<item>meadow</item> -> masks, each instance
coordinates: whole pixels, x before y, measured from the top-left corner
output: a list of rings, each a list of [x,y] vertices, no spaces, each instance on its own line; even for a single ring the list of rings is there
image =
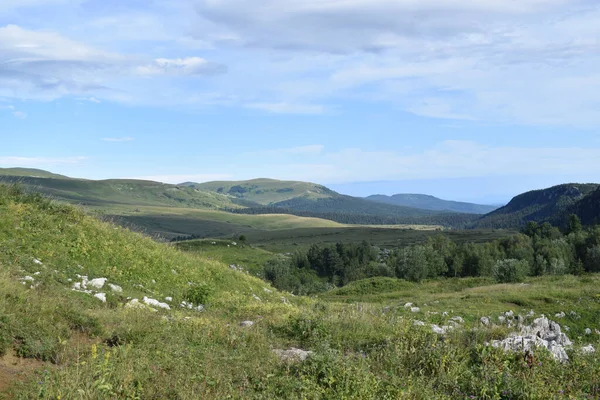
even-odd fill
[[[440,279],[428,280],[418,284],[390,278],[375,278],[355,282],[316,297],[301,297],[278,291],[252,274],[231,269],[229,263],[259,265],[269,252],[246,244],[240,246],[222,241],[215,245],[205,242],[187,252],[173,244],[158,243],[140,234],[86,215],[84,211],[0,184],[0,397],[11,399],[253,399],[592,399],[600,397],[600,355],[582,351],[584,345],[600,346],[600,275],[592,274],[531,278],[516,284],[498,284],[486,278]],[[488,341],[504,338],[517,328],[499,320],[511,309],[526,325],[543,314],[560,323],[573,343],[567,363],[559,363],[542,349],[534,351],[534,363],[522,356],[486,345]],[[293,347],[312,352],[306,360],[283,360],[277,351]],[[443,324],[456,317],[463,319],[455,329],[441,336],[433,332],[428,324]],[[479,320],[486,316],[493,322],[485,327]]]

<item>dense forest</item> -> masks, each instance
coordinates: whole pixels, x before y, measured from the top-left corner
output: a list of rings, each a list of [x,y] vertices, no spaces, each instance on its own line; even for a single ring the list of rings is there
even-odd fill
[[[527,276],[578,274],[589,272],[600,272],[600,225],[584,229],[578,217],[572,214],[566,229],[562,231],[548,223],[538,224],[531,221],[519,234],[492,242],[476,244],[472,243],[458,244],[441,234],[430,239],[426,244],[394,249],[383,249],[375,247],[365,241],[360,244],[350,244],[340,243],[330,246],[313,245],[307,252],[297,251],[286,260],[272,260],[264,266],[264,278],[272,282],[275,287],[298,294],[312,294],[348,284],[353,281],[376,276],[395,277],[417,282],[440,277],[493,277],[499,282],[520,282]]]

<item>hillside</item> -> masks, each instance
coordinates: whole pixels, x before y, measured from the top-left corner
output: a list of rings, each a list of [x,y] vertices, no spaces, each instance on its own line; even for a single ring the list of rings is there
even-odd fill
[[[514,228],[524,226],[527,222],[534,221],[539,223],[544,222],[552,222],[559,224],[565,221],[569,213],[579,210],[577,204],[582,201],[589,195],[594,194],[594,198],[582,204],[586,204],[581,210],[590,215],[597,211],[600,203],[593,201],[599,195],[594,193],[600,186],[596,184],[564,184],[545,189],[532,191],[516,196],[505,206],[486,215],[473,223],[472,227],[483,228]]]
[[[494,206],[444,200],[438,198],[430,195],[416,194],[396,194],[391,196],[381,195],[374,195],[364,198],[367,200],[387,204],[403,206],[429,210],[436,211],[443,211],[474,214],[486,214],[491,212],[499,207]]]
[[[16,176],[0,175],[0,182],[9,183],[17,183],[31,190],[74,203],[97,208],[115,204],[145,206],[171,206],[197,208],[234,208],[239,207],[229,197],[215,193],[202,191],[187,187],[182,187],[152,181],[132,180],[121,180],[117,179],[96,181],[92,180],[74,179],[65,177],[57,178],[51,174],[46,177]]]
[[[38,169],[26,168],[0,168],[0,176],[19,176],[39,178],[49,178],[70,179],[66,176],[57,174],[47,171]]]
[[[389,278],[370,278],[312,298],[282,292],[230,263],[247,263],[255,269],[271,256],[268,252],[236,246],[225,241],[182,244],[183,251],[88,216],[75,208],[0,185],[0,397],[10,399],[265,399],[349,399],[563,398],[598,398],[600,377],[597,373],[600,357],[593,349],[600,344],[598,295],[599,275],[529,278],[525,284],[497,284],[488,278],[431,280],[420,284]],[[568,351],[569,363],[559,363],[550,351],[538,348],[532,363],[519,352],[506,352],[487,343],[508,337],[522,324],[529,326],[546,322],[543,314],[556,317],[573,343]],[[561,331],[552,323],[555,336]]]
[[[181,186],[185,186],[195,188],[201,190],[214,192],[253,202],[260,205],[269,205],[299,197],[310,199],[319,199],[339,196],[338,194],[323,186],[308,182],[288,181],[282,181],[262,178],[245,181],[221,181],[209,182],[200,184],[191,182],[182,183]]]
[[[559,218],[555,219],[555,223],[562,224],[566,222],[569,215],[574,214],[578,215],[583,225],[600,224],[600,187],[574,204],[568,207],[566,211]]]

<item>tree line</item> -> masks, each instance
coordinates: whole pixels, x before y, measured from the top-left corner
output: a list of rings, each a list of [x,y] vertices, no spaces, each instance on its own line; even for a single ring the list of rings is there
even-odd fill
[[[286,260],[273,260],[264,265],[264,277],[277,288],[299,294],[314,294],[358,280],[377,276],[394,277],[417,282],[442,277],[493,277],[499,282],[518,282],[529,276],[572,274],[580,274],[588,272],[600,272],[600,226],[593,226],[584,230],[578,217],[573,215],[569,219],[568,227],[562,231],[548,223],[538,224],[532,221],[519,233],[509,237],[485,243],[470,243],[458,244],[442,234],[429,238],[428,243],[393,249],[380,249],[364,241],[358,244],[338,243],[334,245],[313,245],[306,251],[296,251]]]

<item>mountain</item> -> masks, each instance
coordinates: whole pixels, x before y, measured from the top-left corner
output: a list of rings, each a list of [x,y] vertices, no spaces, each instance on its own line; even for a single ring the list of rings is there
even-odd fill
[[[231,198],[216,193],[201,191],[188,187],[183,187],[151,181],[118,179],[104,180],[88,180],[63,177],[57,178],[55,174],[45,173],[46,177],[35,177],[23,175],[0,175],[0,183],[17,183],[31,190],[56,198],[83,205],[98,207],[120,205],[143,206],[157,206],[218,209],[239,207]]]
[[[38,169],[26,168],[0,168],[0,176],[20,176],[25,177],[44,178],[48,178],[71,179],[66,176],[52,173],[48,171]]]
[[[497,209],[499,207],[488,205],[484,205],[462,202],[443,200],[430,195],[416,194],[397,194],[392,196],[380,195],[373,195],[365,198],[368,200],[380,203],[403,206],[435,211],[445,211],[474,214],[487,214]]]
[[[214,192],[232,197],[241,199],[261,205],[268,205],[300,197],[308,199],[321,199],[335,197],[339,194],[321,185],[307,182],[291,181],[284,181],[262,178],[245,181],[219,181],[203,183],[186,182],[179,185],[200,190]]]
[[[582,224],[586,225],[599,224],[600,222],[600,187],[589,194],[568,208],[564,215],[556,222],[564,223],[569,214],[577,214],[581,220]]]
[[[524,193],[515,197],[506,205],[484,216],[473,223],[471,227],[480,228],[514,228],[523,226],[528,222],[532,221],[540,223],[545,222],[550,222],[556,225],[562,225],[570,213],[585,213],[589,222],[597,215],[600,207],[600,195],[598,191],[600,184],[580,184],[570,183]]]
[[[236,211],[243,213],[290,213],[298,215],[320,217],[346,223],[366,223],[363,221],[376,221],[372,223],[391,223],[399,218],[428,217],[442,212],[397,205],[377,203],[365,199],[340,194],[321,185],[306,182],[286,181],[281,181],[269,179],[256,179],[247,181],[195,183],[184,183],[183,185],[201,190],[207,190],[256,204]],[[355,217],[361,215],[360,222],[352,222],[360,220]],[[407,220],[401,223],[415,223]],[[378,217],[373,219],[363,217]]]

